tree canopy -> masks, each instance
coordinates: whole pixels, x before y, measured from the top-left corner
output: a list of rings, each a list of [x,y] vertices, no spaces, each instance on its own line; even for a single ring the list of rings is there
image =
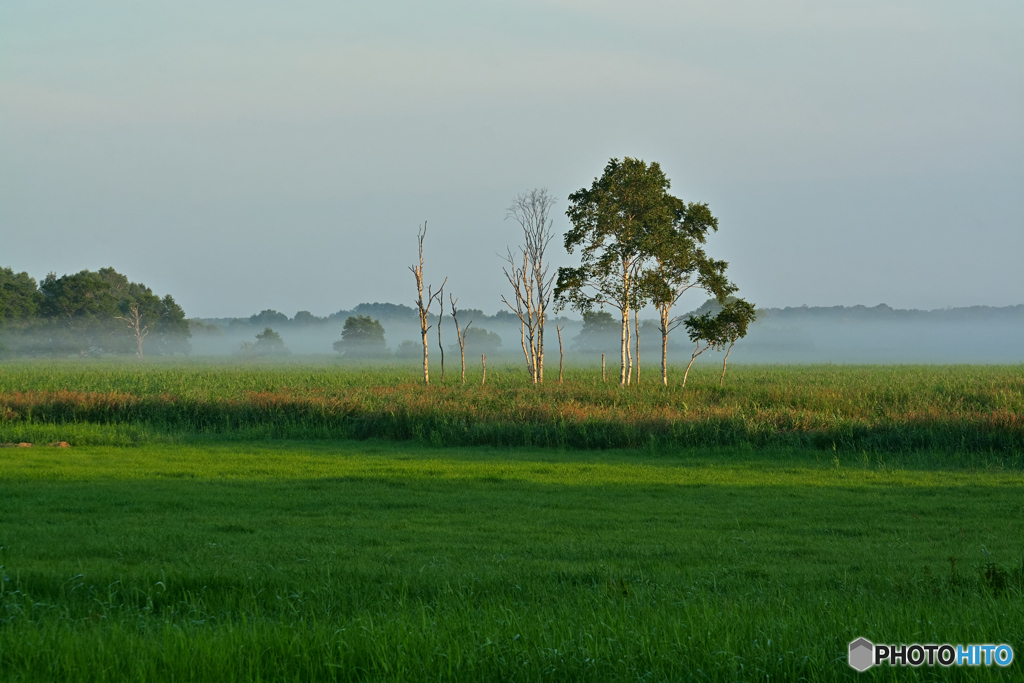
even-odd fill
[[[102,268],[97,271],[86,270],[61,276],[51,273],[39,284],[25,273],[16,274],[8,267],[0,270],[0,331],[6,335],[8,347],[22,353],[63,355],[67,354],[140,353],[145,340],[147,354],[189,353],[190,330],[184,312],[169,294],[161,298],[144,284],[130,282],[126,276],[111,268]],[[125,324],[130,314],[135,317],[135,326]]]
[[[367,356],[380,356],[387,353],[385,334],[384,328],[379,321],[368,316],[358,315],[347,318],[344,324],[341,340],[334,342],[333,346],[335,350],[349,357]]]
[[[570,195],[570,207],[566,213],[573,225],[564,238],[565,249],[571,254],[580,249],[580,266],[559,268],[555,297],[559,308],[568,305],[586,315],[595,306],[615,308],[620,314],[620,385],[630,383],[633,364],[630,323],[633,314],[649,302],[658,307],[663,323],[663,378],[666,360],[668,331],[679,320],[672,318],[671,309],[683,293],[696,286],[722,299],[736,289],[725,278],[726,263],[709,258],[703,249],[708,233],[717,230],[718,222],[706,204],[685,202],[669,193],[670,181],[657,163],[626,157],[622,161],[611,159],[600,176],[591,185]]]

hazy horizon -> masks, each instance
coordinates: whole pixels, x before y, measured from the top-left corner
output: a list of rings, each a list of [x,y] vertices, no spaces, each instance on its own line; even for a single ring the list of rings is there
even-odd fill
[[[1019,262],[1024,237],[1024,6],[1011,2],[752,3],[530,1],[517,3],[341,4],[312,0],[291,4],[102,1],[9,4],[0,10],[0,263],[40,278],[108,266],[177,299],[190,317],[232,317],[269,309],[325,315],[367,300],[412,304],[416,226],[427,220],[426,280],[439,285],[444,276],[463,307],[497,311],[504,288],[498,254],[518,238],[504,211],[517,193],[546,186],[557,199],[554,230],[564,233],[567,194],[593,181],[610,157],[632,156],[660,162],[683,200],[708,202],[722,225],[708,246],[713,256],[726,259],[742,295],[762,307],[856,305],[927,309],[1024,304]],[[555,239],[553,265],[575,264]]]

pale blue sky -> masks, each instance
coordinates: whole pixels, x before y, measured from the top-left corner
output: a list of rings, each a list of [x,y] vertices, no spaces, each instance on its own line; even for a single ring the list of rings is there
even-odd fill
[[[191,316],[247,315],[265,307],[325,314],[369,299],[411,303],[416,224],[428,219],[427,280],[448,279],[462,305],[496,311],[503,288],[497,252],[516,241],[514,226],[503,220],[509,201],[519,191],[546,185],[559,199],[556,229],[565,230],[566,194],[590,183],[611,156],[660,161],[680,198],[709,202],[722,223],[710,249],[727,260],[743,293],[761,306],[863,304],[920,307],[1024,304],[1024,3],[1014,2],[797,1],[718,2],[563,0],[523,2],[220,2],[0,0],[0,264],[37,276],[110,266],[177,298]]]

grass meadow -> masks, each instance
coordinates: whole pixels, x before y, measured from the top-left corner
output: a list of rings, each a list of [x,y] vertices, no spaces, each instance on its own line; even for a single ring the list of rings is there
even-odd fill
[[[356,368],[309,362],[258,366],[235,363],[86,361],[0,363],[0,442],[36,442],[32,448],[0,448],[0,680],[432,681],[779,680],[1021,680],[1024,649],[1024,367],[736,367],[719,388],[715,369],[699,370],[685,388],[606,386],[592,368],[569,372],[563,385],[528,386],[519,368],[488,368],[488,382],[421,387],[412,368]],[[859,675],[846,665],[846,644],[859,635],[875,642],[1010,643],[1018,654],[1011,668],[876,668]],[[68,441],[72,448],[45,448],[48,441]]]

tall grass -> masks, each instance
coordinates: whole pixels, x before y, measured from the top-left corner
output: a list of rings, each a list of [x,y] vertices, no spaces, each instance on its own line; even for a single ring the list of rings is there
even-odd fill
[[[725,387],[718,387],[716,369],[698,368],[686,388],[661,386],[651,372],[640,385],[623,388],[601,382],[598,369],[568,371],[565,382],[532,387],[518,367],[493,368],[484,387],[471,376],[465,386],[452,381],[423,387],[412,368],[341,367],[321,364],[252,366],[239,364],[34,362],[0,365],[0,441],[66,440],[81,443],[133,443],[212,436],[242,439],[353,439],[380,438],[450,445],[539,446],[583,448],[727,446],[795,446],[842,451],[905,452],[924,450],[996,454],[1012,459],[1024,452],[1024,368],[1011,366],[878,366],[738,367],[730,371]]]

